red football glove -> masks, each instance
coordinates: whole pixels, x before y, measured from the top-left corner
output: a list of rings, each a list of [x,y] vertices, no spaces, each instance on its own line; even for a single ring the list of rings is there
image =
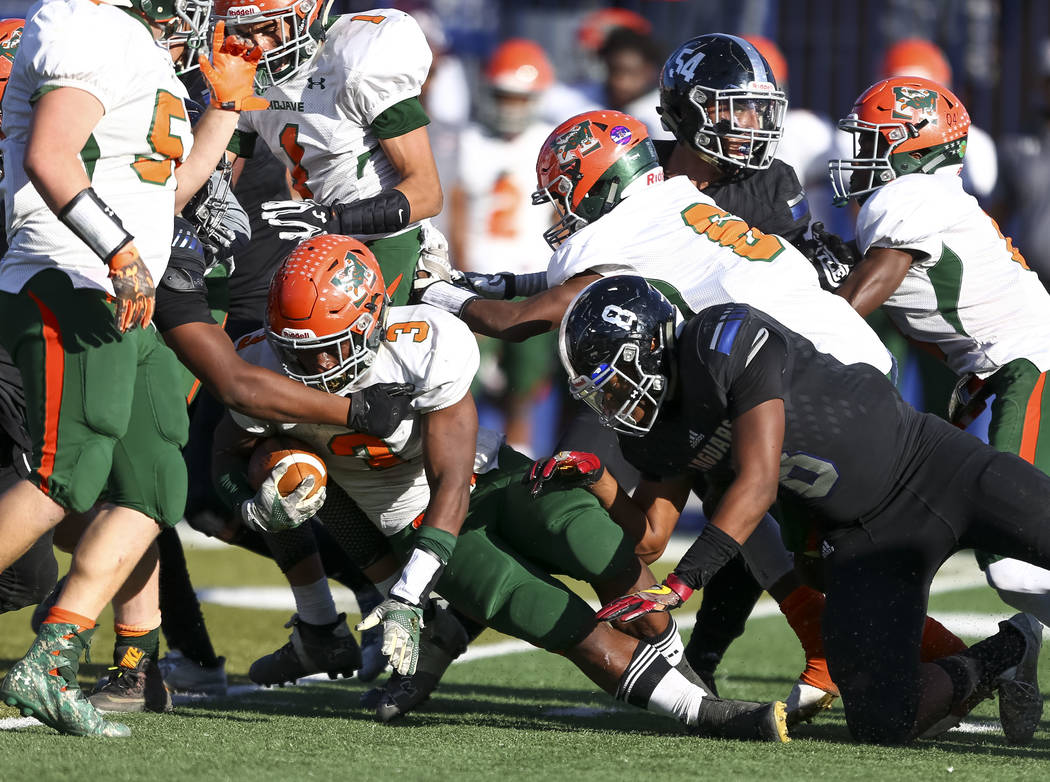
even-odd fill
[[[597,456],[591,453],[574,451],[562,451],[549,458],[535,461],[520,482],[529,486],[531,496],[535,498],[543,492],[549,480],[558,484],[558,488],[570,488],[591,485],[598,481],[604,473],[604,467]]]
[[[678,607],[688,600],[693,590],[671,572],[661,585],[655,585],[636,593],[619,598],[606,605],[595,614],[599,621],[616,621],[630,622],[646,614],[657,612],[665,612]]]

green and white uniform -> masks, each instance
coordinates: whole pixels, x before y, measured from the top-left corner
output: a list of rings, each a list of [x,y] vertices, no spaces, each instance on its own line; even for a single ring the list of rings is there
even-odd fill
[[[342,16],[333,22],[312,61],[291,80],[268,88],[261,96],[270,101],[268,110],[242,113],[231,148],[238,155],[250,156],[257,140],[261,140],[289,170],[297,194],[326,204],[349,203],[374,196],[395,186],[402,177],[382,150],[378,140],[402,135],[430,122],[417,100],[433,59],[431,51],[416,21],[409,15],[393,9],[379,9],[361,14]],[[383,268],[384,278],[391,282],[401,273],[405,284],[399,286],[394,303],[405,303],[419,248],[419,223],[414,223],[390,236],[404,236],[400,241],[378,235],[356,237],[369,244]]]
[[[906,337],[937,346],[948,366],[961,377],[973,375],[989,383],[994,394],[988,442],[999,450],[1016,454],[1050,474],[1050,424],[1042,420],[1042,407],[1050,408],[1050,390],[1046,383],[1046,372],[1050,367],[1050,296],[1016,250],[952,172],[944,171],[928,175],[916,174],[901,176],[877,189],[858,211],[857,236],[860,252],[879,247],[918,253],[901,284],[882,306]],[[1050,572],[1013,560],[1001,560],[988,573],[989,580],[1009,604],[1031,611],[1045,621],[1050,619],[1050,605],[1031,604],[1029,598],[1050,598]]]
[[[475,483],[468,513],[452,555],[437,585],[437,591],[465,612],[498,630],[557,652],[573,646],[594,627],[593,610],[550,574],[555,573],[593,582],[638,565],[631,542],[586,489],[552,492],[533,501],[520,481],[532,461],[502,444],[502,435],[481,428],[475,450]],[[389,309],[386,336],[370,369],[354,387],[389,382],[414,384],[413,411],[390,437],[381,440],[340,427],[259,422],[233,413],[234,420],[250,433],[261,436],[284,432],[311,445],[325,460],[330,480],[337,482],[388,537],[395,550],[406,555],[411,549],[416,528],[431,500],[423,460],[422,416],[455,404],[465,396],[478,365],[478,348],[468,328],[454,316],[426,305]],[[245,360],[280,372],[284,368],[262,335],[244,339],[240,354]]]
[[[34,443],[32,479],[58,503],[76,512],[90,508],[100,496],[172,525],[180,519],[185,500],[186,474],[180,452],[189,426],[177,382],[178,362],[153,329],[134,328],[122,335],[116,331],[107,266],[50,211],[25,174],[23,163],[35,102],[50,90],[68,87],[91,93],[106,110],[79,156],[93,188],[122,221],[155,281],[159,281],[167,264],[173,230],[175,165],[189,153],[192,137],[184,105],[185,89],[176,77],[169,53],[155,42],[146,24],[119,7],[83,0],[49,0],[39,5],[27,22],[5,95],[3,157],[6,165],[5,200],[9,249],[0,262],[0,341],[20,368],[25,383],[29,429]]]

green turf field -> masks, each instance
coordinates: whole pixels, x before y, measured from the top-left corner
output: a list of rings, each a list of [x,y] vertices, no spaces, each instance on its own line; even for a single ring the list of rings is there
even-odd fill
[[[432,702],[397,725],[380,725],[356,703],[365,686],[353,680],[247,692],[220,699],[179,702],[173,715],[127,715],[134,736],[124,741],[68,738],[42,726],[0,730],[0,780],[180,780],[376,780],[584,780],[777,779],[1007,780],[1045,778],[1050,770],[1050,724],[1044,722],[1032,748],[1007,747],[997,729],[995,702],[980,705],[966,732],[953,731],[941,739],[894,750],[849,744],[840,708],[834,708],[818,721],[796,729],[789,745],[758,745],[697,739],[675,722],[625,706],[599,691],[566,660],[535,650],[455,663]],[[802,655],[785,623],[777,615],[753,619],[722,665],[719,686],[725,696],[761,700],[785,697],[802,666]],[[285,642],[288,612],[204,605],[217,652],[227,656],[232,685],[244,685],[251,660]],[[189,550],[186,555],[197,586],[281,585],[275,566],[252,555],[234,550]],[[931,613],[1010,614],[990,589],[972,587],[933,596]],[[23,653],[32,639],[28,610],[0,617],[0,670]],[[94,642],[94,663],[81,666],[85,688],[103,671],[112,645],[111,619],[104,615]],[[0,705],[0,727],[20,715]],[[473,649],[507,639],[487,633]],[[1050,676],[1044,676],[1043,688],[1050,691]]]

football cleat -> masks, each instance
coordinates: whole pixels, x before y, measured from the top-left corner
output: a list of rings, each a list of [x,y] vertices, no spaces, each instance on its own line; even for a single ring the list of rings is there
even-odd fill
[[[288,643],[272,653],[256,660],[250,667],[249,676],[252,682],[265,686],[282,685],[286,683],[295,683],[298,679],[311,674],[326,673],[330,678],[349,677],[362,665],[361,648],[347,626],[345,614],[339,614],[336,623],[330,627],[309,624],[301,620],[295,613],[285,627],[293,628]]]
[[[1010,625],[1024,636],[1026,644],[1024,653],[1018,664],[1001,675],[998,681],[1000,722],[1008,742],[1017,745],[1026,745],[1030,743],[1042,717],[1043,704],[1038,681],[1038,659],[1042,643],[1042,624],[1030,614],[1019,613],[1000,623],[1000,628]]]
[[[225,695],[227,691],[226,657],[217,657],[218,665],[210,667],[203,666],[175,650],[171,650],[157,662],[168,690],[177,693],[212,695]]]
[[[61,623],[44,623],[36,639],[26,655],[11,668],[0,687],[0,701],[19,709],[24,716],[31,716],[61,732],[74,735],[114,737],[128,737],[131,730],[123,724],[106,721],[85,697],[77,681],[80,653],[88,647],[93,630],[77,631],[76,625]]]
[[[118,646],[114,652],[120,659],[119,665],[109,668],[109,675],[100,680],[88,699],[95,708],[102,712],[137,712],[146,711],[162,713],[172,711],[172,701],[157,663],[136,646]]]
[[[826,660],[823,656],[807,656],[806,666],[786,700],[788,726],[792,727],[801,722],[810,721],[821,711],[828,709],[839,695],[838,689],[831,679]]]
[[[786,707],[784,702],[761,703],[705,697],[701,701],[696,730],[700,737],[785,743],[790,741],[786,716]]]
[[[394,672],[383,686],[363,693],[360,704],[366,708],[374,708],[378,721],[387,722],[407,714],[429,699],[450,664],[466,649],[469,639],[466,631],[456,618],[446,609],[435,605],[433,617],[426,619],[420,638],[420,651],[416,672],[408,677]]]

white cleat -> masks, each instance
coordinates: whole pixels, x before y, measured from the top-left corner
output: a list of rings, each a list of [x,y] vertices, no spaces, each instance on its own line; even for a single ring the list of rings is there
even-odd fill
[[[807,722],[813,719],[819,712],[829,709],[836,698],[836,694],[805,683],[801,680],[797,680],[786,700],[787,722],[788,727],[792,727],[802,722]]]

